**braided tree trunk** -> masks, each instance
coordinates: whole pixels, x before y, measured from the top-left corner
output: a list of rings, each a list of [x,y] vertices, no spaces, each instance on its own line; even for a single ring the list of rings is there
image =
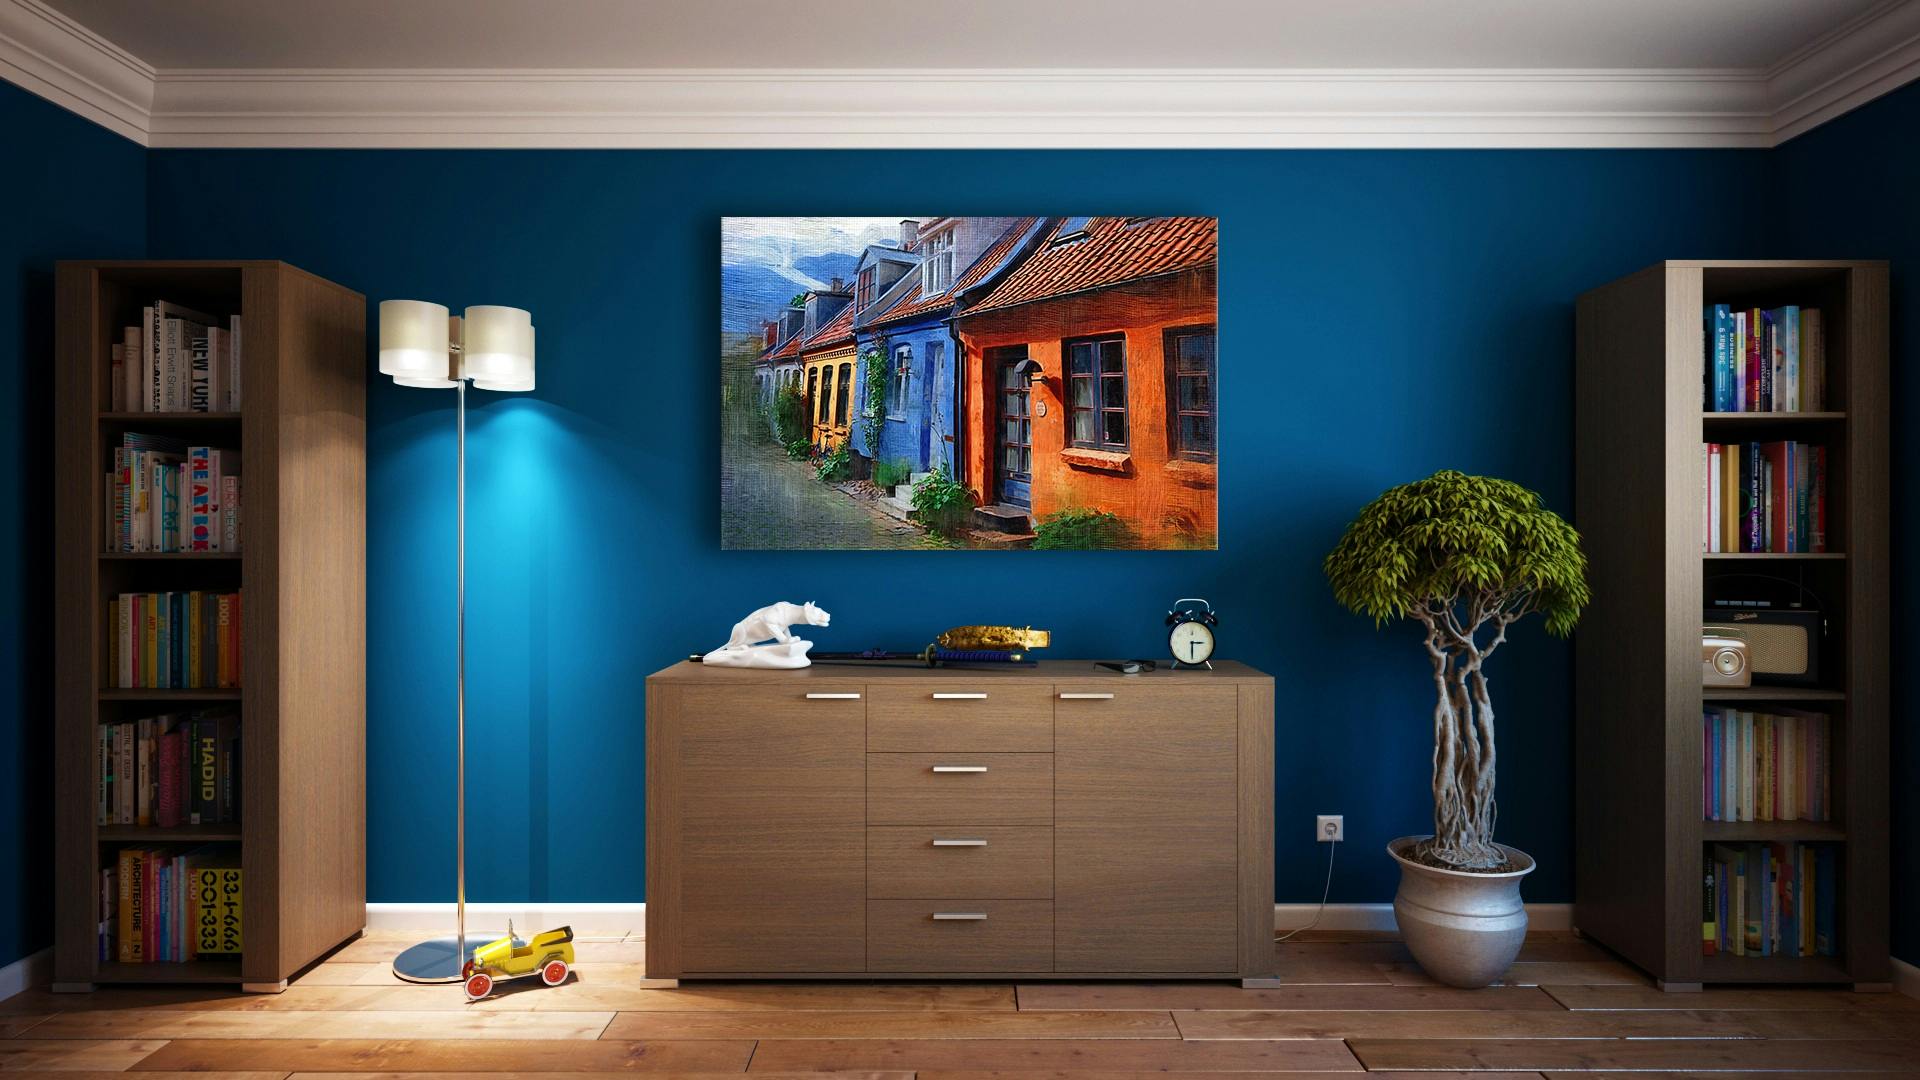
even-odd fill
[[[1468,604],[1464,621],[1456,603],[1436,601],[1411,613],[1426,627],[1425,644],[1431,659],[1436,697],[1434,716],[1435,751],[1433,760],[1434,838],[1421,850],[1444,864],[1463,870],[1493,870],[1507,860],[1494,844],[1496,760],[1494,714],[1483,664],[1505,640],[1506,628],[1524,612],[1507,610],[1502,595],[1486,594]],[[1483,645],[1477,638],[1489,624],[1494,632]]]

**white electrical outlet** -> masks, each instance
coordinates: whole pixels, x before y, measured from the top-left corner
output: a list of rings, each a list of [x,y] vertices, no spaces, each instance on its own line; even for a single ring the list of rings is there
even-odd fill
[[[1316,841],[1327,842],[1344,841],[1344,820],[1343,815],[1316,815]]]

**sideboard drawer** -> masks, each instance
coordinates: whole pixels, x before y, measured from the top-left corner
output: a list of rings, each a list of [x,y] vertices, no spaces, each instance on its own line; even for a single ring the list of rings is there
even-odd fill
[[[886,826],[867,829],[867,888],[870,899],[952,897],[1051,898],[1053,893],[1053,836],[1051,828],[1024,826]]]
[[[874,752],[925,752],[948,751],[1050,752],[1054,749],[1052,687],[1048,684],[1012,684],[987,678],[974,682],[951,676],[936,679],[876,681],[868,685],[867,750]]]
[[[1049,900],[934,899],[930,900],[869,900],[867,907],[867,958],[869,971],[952,973],[977,972],[1043,972],[1053,970],[1053,910]]]
[[[933,754],[871,753],[867,754],[867,818],[869,825],[1051,825],[1053,820],[1053,755],[1035,753],[950,753]]]

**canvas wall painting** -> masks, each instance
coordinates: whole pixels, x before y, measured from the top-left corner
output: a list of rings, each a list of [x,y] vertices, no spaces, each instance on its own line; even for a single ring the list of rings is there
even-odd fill
[[[1213,549],[1218,531],[1217,219],[1200,217],[737,217],[722,221],[722,545],[728,549]]]

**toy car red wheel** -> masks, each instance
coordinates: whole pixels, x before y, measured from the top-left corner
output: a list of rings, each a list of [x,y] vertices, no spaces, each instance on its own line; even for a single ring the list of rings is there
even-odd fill
[[[566,962],[558,959],[550,960],[543,968],[541,975],[543,983],[549,987],[558,985],[566,981],[569,973],[569,968]]]
[[[467,978],[465,982],[465,990],[468,1001],[484,999],[489,995],[493,985],[493,978],[485,972],[476,972]]]

